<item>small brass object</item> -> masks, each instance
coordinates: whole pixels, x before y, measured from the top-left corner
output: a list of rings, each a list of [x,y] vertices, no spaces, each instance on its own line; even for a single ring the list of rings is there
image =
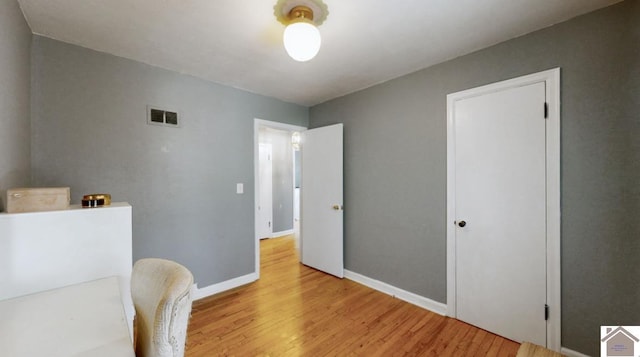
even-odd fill
[[[103,205],[110,205],[111,201],[111,195],[109,194],[89,194],[91,195],[87,195],[83,196],[83,200],[90,201],[104,200],[103,201]]]

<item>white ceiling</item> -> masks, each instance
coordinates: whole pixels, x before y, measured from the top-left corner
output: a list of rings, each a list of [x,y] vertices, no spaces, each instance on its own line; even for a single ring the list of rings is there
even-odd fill
[[[307,106],[314,105],[536,30],[620,1],[614,0],[325,0],[329,11],[328,19],[319,27],[323,42],[320,52],[311,62],[300,63],[288,58],[281,41],[284,26],[275,19],[273,7],[277,0],[18,0],[33,33],[187,74],[248,91]]]

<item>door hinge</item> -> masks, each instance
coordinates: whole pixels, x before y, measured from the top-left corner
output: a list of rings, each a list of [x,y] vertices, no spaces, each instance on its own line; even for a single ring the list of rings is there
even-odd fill
[[[544,311],[545,321],[549,319],[549,307],[546,303],[545,306]]]
[[[544,118],[547,120],[549,112],[548,114],[549,109],[548,104],[546,101],[544,104]]]
[[[270,227],[271,227],[271,223],[269,220],[268,225]]]

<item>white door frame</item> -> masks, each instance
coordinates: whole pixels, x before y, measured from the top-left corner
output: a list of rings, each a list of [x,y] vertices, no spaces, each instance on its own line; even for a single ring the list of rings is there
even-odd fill
[[[560,244],[560,195],[560,67],[545,71],[447,95],[447,259],[447,316],[456,318],[456,263],[455,196],[455,143],[454,108],[456,101],[514,87],[545,81],[548,112],[546,131],[546,174],[547,226],[547,303],[549,307],[549,318],[547,322],[547,348],[557,351],[561,350],[561,278],[560,271],[561,267]],[[541,314],[545,313],[541,308]]]
[[[259,202],[259,131],[261,127],[266,127],[274,129],[292,131],[303,131],[308,129],[305,127],[299,126],[277,122],[254,118],[254,237],[255,245],[254,249],[255,261],[255,274],[259,280],[260,274],[260,237],[256,228],[258,225],[259,215],[257,210]],[[293,223],[293,217],[292,219],[292,225]]]

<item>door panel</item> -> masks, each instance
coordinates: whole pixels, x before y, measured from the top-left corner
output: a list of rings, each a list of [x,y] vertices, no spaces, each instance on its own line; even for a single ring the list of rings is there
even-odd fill
[[[302,133],[301,167],[302,171],[301,194],[301,229],[302,263],[309,266],[341,278],[344,276],[343,265],[343,124],[337,124],[330,126],[308,130]]]
[[[272,183],[273,179],[272,174],[273,170],[272,159],[272,144],[259,143],[259,202],[258,207],[259,221],[257,229],[258,229],[258,238],[270,238],[272,234],[273,206],[273,190]]]
[[[460,100],[455,103],[455,220],[465,221],[466,225],[456,227],[456,310],[459,319],[519,342],[528,341],[546,346],[546,322],[543,315],[546,297],[546,162],[544,105],[545,99],[545,83],[541,82]]]

